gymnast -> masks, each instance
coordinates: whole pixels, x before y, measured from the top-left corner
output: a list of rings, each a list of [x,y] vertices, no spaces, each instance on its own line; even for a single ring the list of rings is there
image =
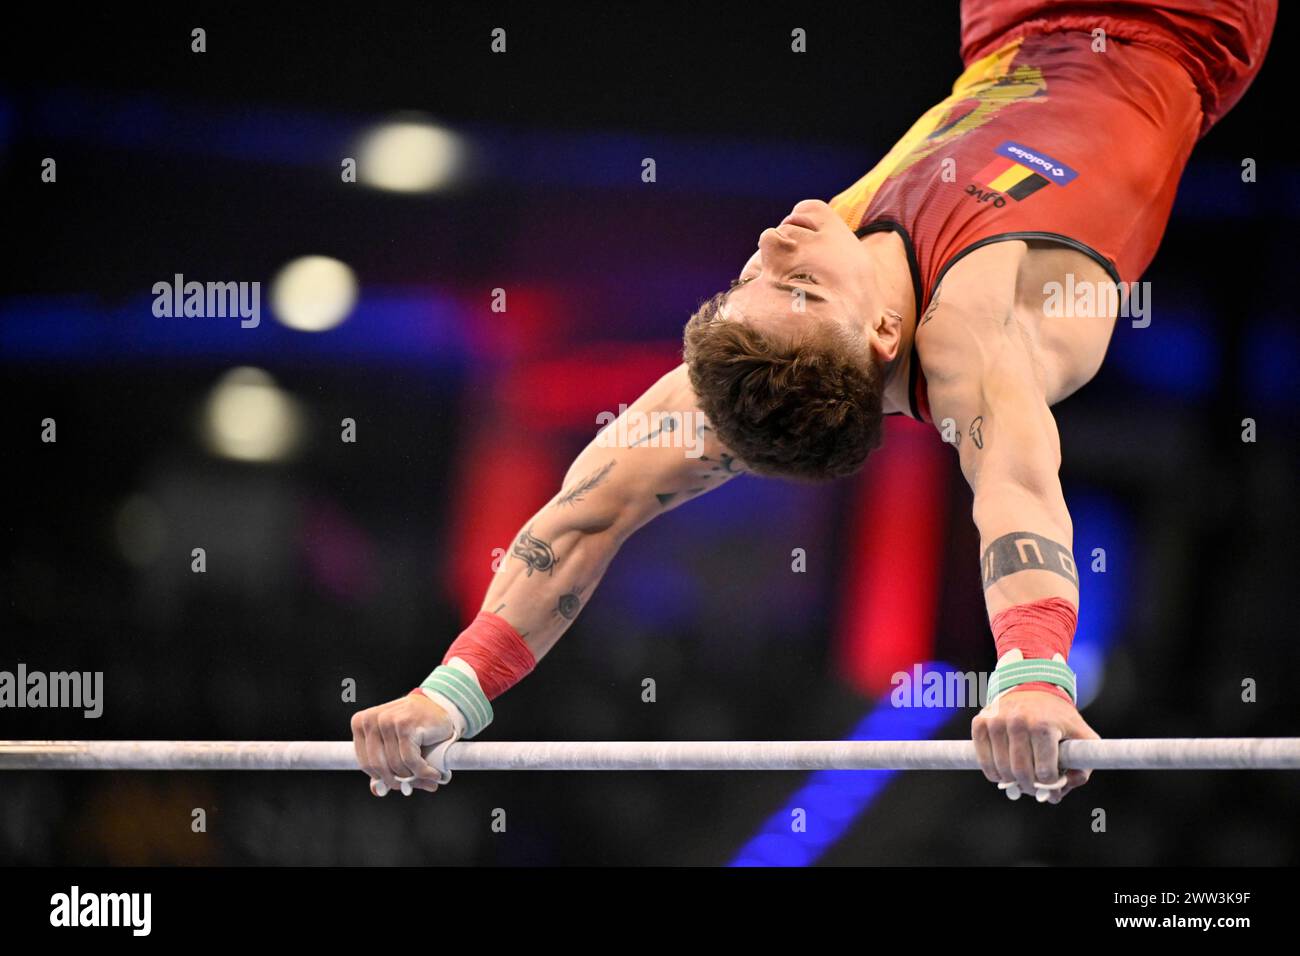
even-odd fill
[[[1087,780],[1089,771],[1060,769],[1059,742],[1098,736],[1080,716],[1068,658],[1080,602],[1070,517],[1059,480],[1060,442],[1051,408],[1091,380],[1102,363],[1115,322],[1157,249],[1192,146],[1240,99],[1261,65],[1276,18],[1277,0],[962,0],[962,72],[949,97],[925,113],[872,170],[829,202],[804,199],[776,226],[765,230],[730,288],[707,299],[685,325],[683,363],[662,377],[575,459],[559,492],[522,527],[475,620],[453,642],[439,667],[412,694],[353,715],[356,758],[379,796],[396,788],[434,791],[444,779],[421,751],[478,734],[493,717],[490,702],[531,671],[574,620],[623,542],[650,519],[745,473],[810,482],[852,475],[881,440],[883,415],[902,414],[930,423],[955,450],[972,492],[985,600],[998,655],[985,707],[972,721],[971,733],[984,775],[1014,798],[1023,792],[1054,804]],[[1093,289],[1066,318],[1046,306],[1049,288]],[[692,435],[690,444],[664,440],[666,431]]]

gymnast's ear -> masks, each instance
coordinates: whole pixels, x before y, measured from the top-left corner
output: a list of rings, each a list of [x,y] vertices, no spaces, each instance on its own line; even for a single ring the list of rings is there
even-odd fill
[[[897,356],[902,343],[903,320],[901,315],[895,311],[886,309],[876,317],[870,329],[870,339],[873,350],[882,363],[892,362]]]

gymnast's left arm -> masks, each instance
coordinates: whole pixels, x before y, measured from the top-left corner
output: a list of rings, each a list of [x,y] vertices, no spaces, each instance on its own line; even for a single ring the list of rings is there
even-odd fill
[[[1068,659],[1079,607],[1078,577],[1072,556],[1072,524],[1059,480],[1060,448],[1058,431],[1046,398],[1045,371],[1029,337],[1013,320],[927,324],[924,356],[933,419],[938,427],[952,422],[962,470],[974,494],[973,516],[980,534],[980,570],[986,605],[997,647],[998,665],[989,681],[988,703],[972,723],[972,737],[986,777],[1055,803],[1089,779],[1086,771],[1066,771],[1063,785],[1039,793],[1034,784],[1061,784],[1058,744],[1062,739],[1098,737],[1077,712],[1075,686]]]

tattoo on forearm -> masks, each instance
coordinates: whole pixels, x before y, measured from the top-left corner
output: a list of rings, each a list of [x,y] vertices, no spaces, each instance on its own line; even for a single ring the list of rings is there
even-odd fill
[[[495,608],[491,613],[495,614],[499,614],[501,610],[505,608],[507,604],[503,603]]]
[[[1033,532],[1021,531],[1003,535],[992,542],[981,556],[981,576],[985,590],[1005,576],[1027,570],[1044,570],[1060,575],[1078,587],[1077,571],[1070,549]]]
[[[558,497],[555,503],[557,507],[575,504],[583,499],[586,495],[603,482],[609,472],[616,464],[616,460],[611,460],[599,469],[577,482],[573,486]]]
[[[569,621],[574,620],[581,606],[581,595],[585,589],[585,586],[574,588],[560,597],[553,613]]]
[[[556,558],[552,549],[548,543],[534,536],[531,527],[521,533],[512,548],[512,556],[522,560],[528,566],[526,574],[530,576],[535,571],[541,571],[549,574],[553,573],[556,563]]]
[[[983,416],[978,416],[972,422],[969,432],[972,439],[977,449],[982,450],[984,444],[982,430],[984,420]]]

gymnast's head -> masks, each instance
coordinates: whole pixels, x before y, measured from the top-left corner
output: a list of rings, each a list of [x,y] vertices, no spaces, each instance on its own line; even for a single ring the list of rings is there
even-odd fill
[[[898,355],[902,318],[884,308],[872,257],[831,207],[819,200],[804,200],[776,227],[762,231],[756,252],[729,289],[710,298],[691,316],[684,333],[684,359],[700,406],[723,442],[756,473],[807,481],[828,480],[855,473],[882,438],[882,398],[886,368]]]

